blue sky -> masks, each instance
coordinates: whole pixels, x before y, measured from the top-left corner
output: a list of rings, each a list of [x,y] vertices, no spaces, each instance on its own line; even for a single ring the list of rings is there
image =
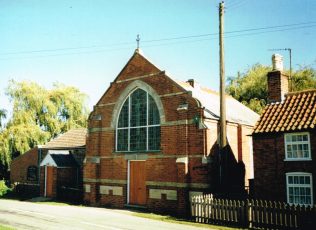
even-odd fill
[[[193,78],[201,84],[218,91],[219,80],[218,47],[218,0],[117,0],[113,1],[97,0],[0,0],[0,108],[11,109],[4,92],[10,79],[35,81],[49,88],[54,81],[77,87],[90,96],[89,107],[96,103],[132,55],[136,47],[136,35],[141,34],[140,46],[143,52],[152,62],[175,78],[181,80]],[[238,70],[242,72],[255,63],[270,65],[273,52],[267,50],[273,48],[292,48],[293,68],[297,69],[300,65],[315,65],[316,55],[316,1],[312,0],[227,0],[225,15],[225,46],[226,76],[235,76]],[[278,51],[284,56],[286,68],[288,66],[288,52]]]

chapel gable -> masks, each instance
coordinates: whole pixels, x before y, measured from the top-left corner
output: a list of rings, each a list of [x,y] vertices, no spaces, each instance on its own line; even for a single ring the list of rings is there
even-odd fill
[[[141,55],[139,50],[137,49],[134,54],[122,70],[114,81],[115,82],[123,81],[126,80],[130,80],[136,77],[147,76],[147,75],[156,74],[160,73],[161,71],[154,65]]]
[[[156,95],[162,96],[175,93],[177,94],[186,93],[186,90],[169,77],[166,75],[165,71],[160,70],[145,57],[143,55],[137,48],[133,55],[121,71],[101,98],[97,104],[98,106],[102,106],[108,104],[117,104],[121,100],[128,96],[128,94],[136,88],[141,88],[150,93],[150,91],[154,91]]]

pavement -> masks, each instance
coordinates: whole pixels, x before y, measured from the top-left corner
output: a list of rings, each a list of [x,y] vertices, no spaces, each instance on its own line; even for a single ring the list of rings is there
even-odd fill
[[[164,229],[177,230],[200,230],[205,228],[197,227],[183,224],[171,223],[133,216],[131,211],[91,207],[64,205],[56,205],[9,200],[0,199],[0,224],[12,226],[16,229],[26,229],[61,230],[65,229],[74,230],[82,229],[87,230],[105,229],[114,230],[131,230],[135,229],[140,230],[145,229],[160,230]]]

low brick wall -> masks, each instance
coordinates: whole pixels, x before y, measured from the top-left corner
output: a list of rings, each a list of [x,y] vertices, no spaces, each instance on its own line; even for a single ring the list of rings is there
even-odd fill
[[[83,197],[83,191],[82,189],[67,187],[62,186],[57,189],[57,196],[58,200],[60,200],[73,203],[82,203]]]
[[[19,197],[26,199],[40,196],[40,186],[37,184],[29,184],[19,183],[21,184],[17,184],[14,186],[14,190]]]

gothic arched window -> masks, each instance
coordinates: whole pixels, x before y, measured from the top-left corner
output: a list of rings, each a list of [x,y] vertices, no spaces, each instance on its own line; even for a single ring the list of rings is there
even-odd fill
[[[145,151],[160,150],[160,117],[158,109],[156,104],[152,96],[142,89],[138,89],[132,92],[125,101],[122,107],[120,112],[116,130],[116,151]]]

